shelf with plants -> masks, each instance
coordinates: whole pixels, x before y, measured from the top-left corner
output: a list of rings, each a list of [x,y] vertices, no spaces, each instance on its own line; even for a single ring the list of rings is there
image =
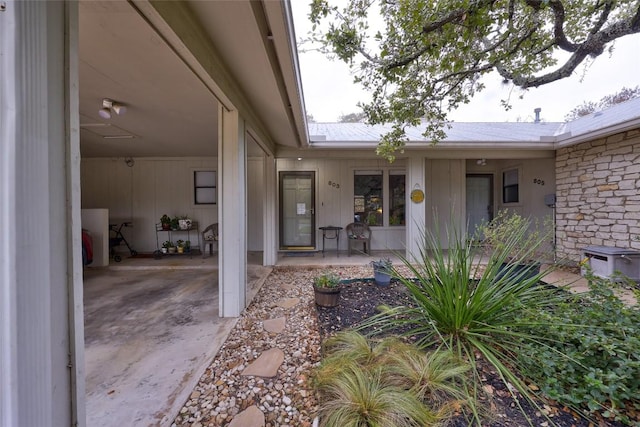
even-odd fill
[[[157,250],[153,253],[156,258],[160,258],[166,255],[187,255],[192,256],[194,252],[200,250],[200,236],[198,222],[192,220],[185,216],[171,218],[166,214],[161,217],[160,222],[155,224]],[[161,240],[164,243],[160,244]]]

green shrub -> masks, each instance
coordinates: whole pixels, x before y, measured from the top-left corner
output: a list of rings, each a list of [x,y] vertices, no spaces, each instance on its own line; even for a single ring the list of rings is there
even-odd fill
[[[597,415],[639,427],[640,422],[629,418],[627,413],[637,413],[640,409],[640,309],[627,306],[613,293],[616,283],[590,276],[590,292],[583,294],[575,295],[560,304],[534,310],[528,313],[530,319],[545,319],[545,327],[533,322],[526,332],[540,337],[546,341],[544,346],[529,342],[520,343],[518,362],[523,374],[532,379],[540,388],[545,395],[566,405],[586,411],[590,415]]]
[[[482,373],[476,361],[481,358],[494,367],[498,375],[518,403],[518,397],[513,388],[520,392],[535,406],[537,402],[532,392],[521,378],[513,350],[522,342],[540,342],[539,337],[522,329],[532,321],[524,318],[522,312],[559,304],[565,298],[564,294],[540,285],[540,280],[549,270],[533,274],[526,270],[518,270],[517,265],[511,262],[513,254],[517,253],[516,261],[523,261],[548,237],[542,233],[535,239],[530,238],[530,221],[524,220],[510,222],[510,232],[501,235],[500,249],[490,253],[486,265],[477,254],[472,242],[454,229],[448,231],[448,245],[443,245],[439,238],[439,230],[423,231],[419,256],[411,260],[401,259],[410,272],[408,277],[395,270],[394,275],[403,283],[412,295],[415,307],[381,307],[382,313],[364,322],[359,328],[385,332],[398,327],[409,331],[406,335],[415,337],[418,345],[426,349],[446,348],[470,365],[473,379],[472,387],[466,390],[469,396],[482,393]],[[479,411],[473,410],[474,423],[481,424]]]
[[[436,425],[459,405],[461,384],[468,369],[449,353],[442,352],[427,354],[397,338],[387,338],[375,343],[353,331],[344,331],[328,339],[323,346],[325,356],[313,376],[313,384],[318,393],[320,404],[319,410],[320,426],[358,427],[363,426],[394,427],[424,427]]]

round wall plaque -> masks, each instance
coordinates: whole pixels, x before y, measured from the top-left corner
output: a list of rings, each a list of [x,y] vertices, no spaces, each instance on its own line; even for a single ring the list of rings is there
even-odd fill
[[[421,203],[424,199],[424,192],[420,189],[413,189],[410,195],[412,202],[417,203]]]

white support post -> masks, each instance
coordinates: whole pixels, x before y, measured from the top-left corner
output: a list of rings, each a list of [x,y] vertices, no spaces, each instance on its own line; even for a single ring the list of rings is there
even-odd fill
[[[220,224],[219,239],[219,312],[221,317],[238,317],[246,306],[247,266],[247,238],[246,199],[247,195],[246,164],[246,144],[245,127],[237,111],[230,111],[219,105],[218,173],[219,177],[218,215]]]
[[[276,265],[278,256],[277,240],[278,218],[277,187],[278,183],[277,180],[276,161],[274,157],[267,155],[264,161],[264,235],[263,243],[264,247],[263,261],[264,265]]]
[[[0,17],[0,113],[0,220],[7,225],[0,238],[1,247],[9,248],[0,259],[0,426],[84,426],[83,350],[84,346],[81,267],[77,260],[81,257],[80,234],[80,193],[79,172],[77,43],[78,19],[76,2],[37,2],[4,1]]]
[[[426,225],[426,210],[427,200],[430,195],[426,192],[425,167],[425,159],[421,157],[410,157],[408,160],[406,202],[407,209],[406,234],[406,257],[410,260],[419,256],[419,246],[422,233]],[[425,200],[419,203],[414,203],[411,199],[411,192],[418,189],[424,191]]]

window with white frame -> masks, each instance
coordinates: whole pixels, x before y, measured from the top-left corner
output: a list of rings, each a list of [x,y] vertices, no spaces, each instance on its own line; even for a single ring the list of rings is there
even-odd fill
[[[519,170],[515,168],[503,172],[503,203],[519,203]]]
[[[390,169],[392,170],[354,170],[354,221],[363,222],[371,226],[405,226],[405,192],[406,180],[404,170]]]
[[[210,170],[198,170],[194,172],[194,205],[211,205],[216,204],[217,198],[216,171]]]

